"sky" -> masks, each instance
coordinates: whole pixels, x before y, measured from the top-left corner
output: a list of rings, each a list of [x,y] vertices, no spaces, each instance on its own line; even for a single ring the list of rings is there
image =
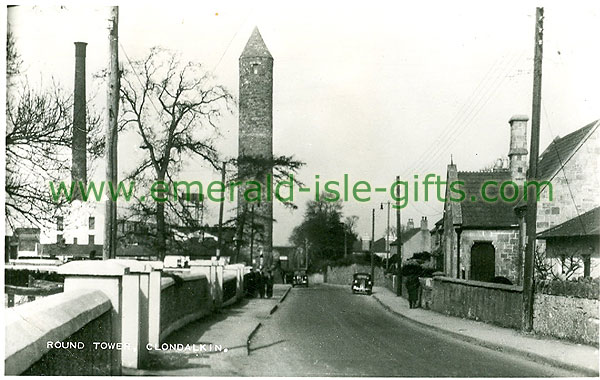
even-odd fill
[[[254,27],[258,27],[274,59],[273,122],[274,154],[291,155],[306,163],[297,177],[313,189],[316,174],[322,181],[339,180],[347,173],[351,181],[366,180],[374,187],[389,187],[398,174],[403,179],[423,178],[428,172],[444,177],[451,157],[459,170],[480,170],[509,153],[509,118],[516,114],[531,115],[535,3],[530,1],[482,2],[460,1],[286,2],[255,1],[193,2],[169,4],[165,2],[121,3],[119,24],[120,64],[143,57],[155,45],[181,52],[182,59],[199,62],[238,99],[238,59]],[[591,2],[578,2],[576,7],[564,2],[545,2],[541,135],[541,151],[557,136],[563,136],[600,117],[600,77],[598,44],[600,6]],[[88,99],[103,113],[106,89],[91,77],[108,64],[108,3],[88,2],[84,6],[73,3],[64,6],[27,3],[7,11],[8,25],[15,35],[28,80],[37,86],[45,86],[54,81],[69,91],[73,89],[74,41],[87,42]],[[379,206],[391,199],[384,194],[374,194],[370,202],[344,201],[344,215],[359,216],[357,231],[363,237],[371,234],[371,210],[375,208],[375,238],[383,236],[386,225],[386,211]],[[294,194],[299,209],[292,211],[275,204],[274,245],[287,245],[291,230],[302,221],[305,204],[315,193]],[[237,156],[238,118],[237,110],[220,118],[218,148],[225,158]],[[442,216],[443,204],[432,199],[428,202],[411,202],[402,211],[402,220],[428,218],[430,228]],[[124,172],[140,159],[139,140],[130,132],[119,137],[119,170]],[[220,176],[198,159],[190,159],[178,179],[211,182]],[[216,224],[219,204],[209,204],[207,222]],[[103,179],[102,161],[93,168],[93,179]],[[235,205],[225,204],[228,217]],[[396,225],[393,210],[390,224]]]

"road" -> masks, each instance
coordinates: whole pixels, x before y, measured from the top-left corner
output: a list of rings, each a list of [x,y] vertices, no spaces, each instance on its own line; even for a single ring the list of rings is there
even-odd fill
[[[363,295],[352,295],[349,288],[324,285],[318,285],[307,288],[294,288],[272,317],[265,321],[252,341],[250,356],[237,357],[230,373],[242,376],[333,376],[456,377],[542,377],[555,376],[568,377],[576,374],[536,363],[454,339],[389,313],[371,297]]]

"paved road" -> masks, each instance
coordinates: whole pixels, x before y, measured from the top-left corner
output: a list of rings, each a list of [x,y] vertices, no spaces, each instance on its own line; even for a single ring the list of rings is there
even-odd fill
[[[574,376],[570,372],[530,362],[501,353],[453,339],[391,314],[385,310],[371,297],[351,294],[349,288],[320,285],[306,289],[296,288],[292,290],[277,312],[269,319],[264,322],[251,344],[251,356],[236,357],[227,373],[244,376],[347,376],[446,377],[519,377]]]

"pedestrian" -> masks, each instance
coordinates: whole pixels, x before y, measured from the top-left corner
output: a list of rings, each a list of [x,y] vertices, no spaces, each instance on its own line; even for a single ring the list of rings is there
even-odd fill
[[[265,294],[266,279],[265,272],[265,260],[263,255],[261,251],[259,258],[257,262],[257,283],[259,296],[260,298],[264,298]]]
[[[420,285],[419,279],[417,275],[412,274],[408,276],[407,275],[406,286],[408,293],[409,306],[411,310],[412,309],[417,307],[418,299],[418,292]]]

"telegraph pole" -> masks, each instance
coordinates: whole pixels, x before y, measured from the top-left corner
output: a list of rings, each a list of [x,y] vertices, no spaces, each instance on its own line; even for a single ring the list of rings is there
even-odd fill
[[[389,258],[390,248],[389,241],[390,221],[390,208],[391,202],[389,201],[387,202],[382,202],[381,205],[381,209],[383,209],[383,205],[387,203],[387,221],[386,238],[385,242],[386,260],[386,272],[389,268]]]
[[[223,246],[222,243],[222,227],[223,221],[224,205],[224,201],[223,199],[220,203],[219,209],[219,213],[218,236],[218,247],[216,252],[216,256],[217,262],[220,258],[220,254]],[[226,162],[223,162],[222,169],[221,178],[221,182],[225,187],[226,166]]]
[[[533,327],[534,276],[534,258],[536,246],[537,202],[536,186],[528,186],[526,190],[527,201],[526,218],[526,229],[527,241],[524,264],[523,293],[523,312],[522,327],[524,331],[531,331]],[[536,8],[535,31],[534,64],[533,92],[532,109],[532,116],[529,169],[527,177],[528,183],[537,179],[537,168],[539,153],[539,140],[541,97],[542,73],[543,43],[543,27],[544,9],[540,7]]]
[[[111,13],[109,31],[109,47],[110,51],[109,74],[107,109],[108,113],[108,120],[106,132],[106,180],[108,185],[116,188],[118,179],[117,168],[117,145],[118,141],[117,132],[117,125],[119,106],[119,92],[120,88],[119,77],[118,50],[118,18],[119,10],[118,6],[112,6]],[[113,200],[107,195],[105,211],[104,236],[103,247],[103,258],[104,260],[116,257],[117,229],[117,199]]]
[[[396,232],[397,238],[396,238],[398,261],[398,279],[399,283],[397,295],[401,295],[402,291],[402,273],[401,269],[402,263],[402,230],[401,219],[400,196],[400,189],[399,185],[400,177],[396,176],[396,200],[396,226],[397,230]]]
[[[374,279],[374,255],[375,229],[375,208],[373,208],[372,211],[372,226],[371,245],[370,249],[371,253],[371,274],[372,282]]]

